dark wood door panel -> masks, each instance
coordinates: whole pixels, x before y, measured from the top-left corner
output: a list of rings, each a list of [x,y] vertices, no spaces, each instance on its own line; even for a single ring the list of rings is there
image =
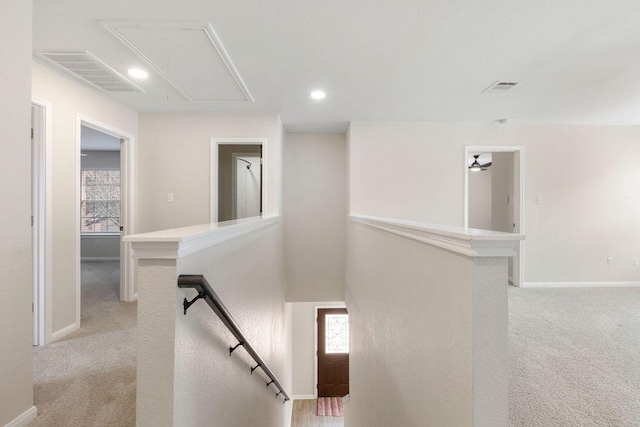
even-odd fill
[[[320,397],[339,397],[344,396],[349,393],[349,353],[327,353],[325,348],[326,336],[326,315],[331,314],[347,314],[346,309],[318,309],[318,395]]]

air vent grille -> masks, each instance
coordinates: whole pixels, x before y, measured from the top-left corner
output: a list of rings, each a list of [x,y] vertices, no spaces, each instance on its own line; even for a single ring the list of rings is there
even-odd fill
[[[144,93],[145,91],[114,70],[89,52],[37,52],[38,56],[71,74],[75,77],[91,85],[107,92],[140,92]]]
[[[504,92],[509,90],[516,86],[519,83],[513,82],[501,82],[499,81],[494,83],[484,90],[483,89],[482,93],[491,92]]]

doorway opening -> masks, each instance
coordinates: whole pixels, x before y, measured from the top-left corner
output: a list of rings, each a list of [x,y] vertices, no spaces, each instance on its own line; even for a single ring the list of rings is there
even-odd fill
[[[523,203],[523,147],[516,147],[466,146],[465,151],[465,182],[464,223],[465,227],[520,234],[524,232]],[[524,245],[523,241],[518,241],[515,250],[515,256],[509,258],[509,281],[515,286],[521,286],[523,282],[523,265]]]
[[[349,394],[349,317],[346,307],[315,307],[316,313],[316,367],[315,371],[316,397],[343,397]]]
[[[126,300],[126,296],[120,294],[121,244],[121,149],[122,139],[83,124],[81,128],[80,191],[80,225],[81,241],[80,245],[81,285],[81,319],[94,307],[108,300]]]
[[[266,139],[220,139],[212,138],[211,185],[211,195],[210,218],[211,222],[218,222],[260,216],[266,211]]]
[[[79,265],[83,262],[115,262],[120,270],[118,295],[121,301],[133,301],[136,297],[133,281],[133,272],[129,245],[122,241],[122,237],[133,232],[132,215],[133,209],[132,136],[90,119],[82,117],[78,121],[78,143],[79,169],[77,174],[78,204],[78,242],[77,246]],[[80,285],[81,275],[78,270],[78,281]]]

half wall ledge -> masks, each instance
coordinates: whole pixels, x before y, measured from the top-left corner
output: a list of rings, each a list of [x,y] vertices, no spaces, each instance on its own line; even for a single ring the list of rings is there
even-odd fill
[[[278,223],[280,219],[279,215],[261,216],[234,220],[165,230],[127,236],[123,240],[131,243],[134,258],[143,259],[178,259],[204,249],[241,236]]]
[[[417,241],[471,257],[490,257],[503,256],[510,257],[516,255],[515,251],[517,242],[525,239],[525,235],[462,227],[450,226],[390,218],[353,214],[347,216],[352,221]]]

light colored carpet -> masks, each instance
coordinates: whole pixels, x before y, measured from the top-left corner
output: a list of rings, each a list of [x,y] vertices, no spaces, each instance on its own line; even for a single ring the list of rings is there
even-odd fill
[[[640,288],[523,289],[510,287],[509,294],[510,419],[512,426],[564,426],[640,426]]]
[[[64,426],[135,426],[136,342],[136,303],[123,303],[118,301],[119,285],[119,270],[117,262],[82,262],[81,329],[59,341],[43,347],[34,347],[34,399],[40,416],[30,425],[51,427]]]

